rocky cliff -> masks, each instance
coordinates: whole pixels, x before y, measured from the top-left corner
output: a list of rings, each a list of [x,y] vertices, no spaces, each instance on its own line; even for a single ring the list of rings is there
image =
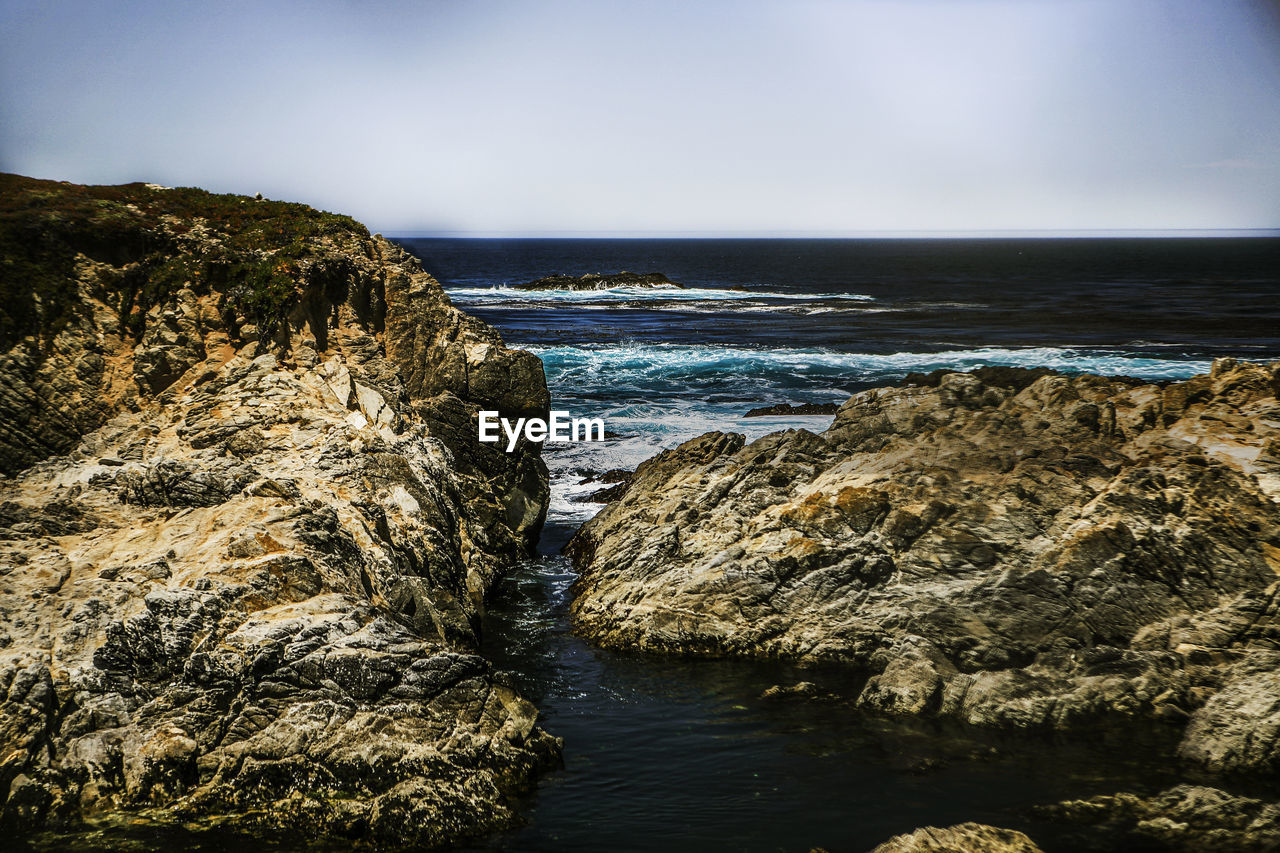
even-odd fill
[[[490,581],[535,543],[548,499],[546,470],[533,447],[508,455],[476,442],[474,416],[480,406],[515,415],[545,414],[549,399],[539,360],[506,348],[496,331],[453,308],[438,284],[405,253],[348,219],[297,205],[153,186],[87,187],[3,176],[0,182],[0,472],[0,639],[0,824],[7,832],[150,821],[189,821],[253,832],[287,828],[390,846],[441,843],[510,823],[509,797],[558,755],[558,743],[535,726],[536,710],[476,652],[479,617]]]
[[[1280,366],[1219,360],[1210,374],[1160,386],[1127,379],[1007,371],[917,377],[915,386],[864,391],[847,400],[826,432],[782,431],[747,444],[735,434],[707,434],[643,463],[624,495],[583,527],[568,548],[581,574],[573,610],[579,629],[605,645],[684,654],[757,656],[846,664],[865,675],[855,704],[875,714],[945,716],[978,725],[1025,729],[1085,729],[1104,721],[1159,721],[1182,733],[1181,758],[1216,772],[1280,768],[1280,399]]]

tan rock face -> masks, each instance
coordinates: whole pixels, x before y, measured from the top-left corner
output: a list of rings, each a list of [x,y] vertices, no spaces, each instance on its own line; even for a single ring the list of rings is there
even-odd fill
[[[1280,367],[1219,361],[1210,375],[1162,387],[1094,376],[945,375],[929,386],[871,390],[851,397],[825,433],[783,431],[744,445],[740,436],[710,433],[643,463],[624,496],[583,527],[569,548],[581,573],[573,612],[580,629],[605,645],[671,652],[845,662],[867,673],[858,704],[888,714],[941,714],[981,725],[1070,728],[1105,718],[1154,718],[1185,727],[1184,756],[1220,769],[1275,767],[1280,741],[1274,671],[1280,658],[1276,602],[1280,547],[1280,401],[1276,397]]]
[[[1041,849],[1021,832],[974,823],[965,823],[945,828],[926,827],[893,838],[875,848],[871,853],[1042,853]]]
[[[87,260],[67,319],[46,349],[19,340],[0,367],[0,386],[40,398],[18,418],[13,395],[0,401],[0,448],[13,477],[0,482],[0,821],[7,831],[113,820],[145,810],[155,819],[225,821],[245,830],[291,827],[308,834],[364,838],[386,846],[441,843],[510,823],[509,797],[558,755],[558,743],[536,726],[536,711],[475,651],[483,596],[498,572],[529,551],[548,500],[545,467],[531,448],[509,455],[475,441],[475,413],[480,406],[524,412],[546,409],[547,393],[536,357],[506,349],[495,331],[452,308],[437,283],[390,243],[355,234],[317,237],[313,265],[347,270],[342,287],[325,289],[301,272],[297,301],[272,336],[247,335],[218,310],[217,288],[183,287],[155,309],[136,338],[121,334],[103,283],[124,273]],[[219,228],[202,225],[189,252],[213,251]]]

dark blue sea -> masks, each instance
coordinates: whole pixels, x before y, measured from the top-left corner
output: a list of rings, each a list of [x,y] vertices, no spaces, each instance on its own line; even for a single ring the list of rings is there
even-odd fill
[[[841,702],[774,705],[759,697],[768,686],[808,679],[837,695],[853,688],[851,674],[745,662],[693,662],[613,654],[595,649],[573,635],[565,617],[573,571],[557,551],[569,535],[598,508],[580,499],[600,485],[582,481],[611,468],[629,468],[662,449],[713,428],[747,433],[749,439],[790,426],[824,429],[830,417],[742,418],[751,407],[784,402],[840,402],[859,389],[900,379],[908,372],[1004,363],[1172,380],[1206,370],[1214,357],[1280,359],[1280,239],[684,240],[399,239],[444,284],[455,304],[497,326],[508,343],[541,356],[556,408],[607,420],[609,442],[547,448],[554,498],[540,557],[503,580],[489,605],[485,653],[513,673],[542,712],[541,725],[565,739],[565,763],[521,803],[525,827],[474,849],[536,851],[656,850],[862,851],[911,828],[973,820],[1024,829],[1048,851],[1134,849],[1104,833],[1037,820],[1029,809],[1037,804],[1122,790],[1153,791],[1177,781],[1167,731],[1097,732],[1086,740],[999,736],[928,723],[892,724],[862,718]],[[620,271],[663,272],[685,288],[524,292],[511,287],[546,275]]]

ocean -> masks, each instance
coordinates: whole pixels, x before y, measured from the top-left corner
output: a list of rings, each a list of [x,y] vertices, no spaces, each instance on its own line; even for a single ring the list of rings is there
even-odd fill
[[[573,571],[558,549],[599,507],[581,499],[602,486],[589,480],[607,470],[626,467],[710,429],[744,432],[750,439],[784,427],[826,428],[831,416],[743,418],[750,408],[778,403],[841,402],[857,390],[902,379],[908,372],[996,365],[1042,366],[1167,381],[1203,372],[1214,358],[1280,359],[1280,238],[887,240],[727,239],[403,239],[398,241],[444,284],[454,304],[498,327],[508,344],[542,357],[555,408],[605,420],[610,441],[546,447],[554,494],[539,556],[502,581],[488,605],[484,650],[540,708],[542,727],[565,738],[565,768],[549,775],[521,805],[524,827],[474,849],[561,850],[864,850],[911,828],[975,820],[1027,830],[1047,850],[1110,850],[1105,834],[1035,820],[1032,805],[1120,790],[1151,791],[1171,783],[1168,742],[1148,742],[1143,732],[1100,732],[1088,743],[998,737],[925,722],[896,725],[859,718],[844,705],[772,706],[759,697],[769,685],[809,679],[838,694],[850,685],[848,673],[802,671],[780,664],[658,659],[604,652],[574,637],[566,616]],[[546,275],[623,271],[662,272],[686,288],[525,292],[510,286]]]
[[[1280,358],[1280,238],[1197,239],[771,240],[406,239],[398,241],[444,284],[456,305],[498,327],[508,344],[535,352],[544,363],[555,406],[578,416],[603,417],[610,432],[625,437],[603,445],[547,446],[555,489],[551,521],[583,521],[595,510],[574,500],[600,487],[577,482],[604,470],[632,467],[662,449],[710,430],[738,431],[754,437],[788,426],[825,427],[822,419],[742,418],[750,408],[774,403],[842,402],[856,391],[941,367],[963,369],[989,364],[1037,366],[1159,379],[1182,378],[1206,370],[1214,357]],[[510,286],[556,273],[620,272],[662,272],[688,289],[620,288],[602,291],[519,291]]]

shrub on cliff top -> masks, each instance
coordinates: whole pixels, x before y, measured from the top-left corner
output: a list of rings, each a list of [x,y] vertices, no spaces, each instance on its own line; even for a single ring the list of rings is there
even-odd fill
[[[318,211],[303,204],[261,200],[193,188],[161,189],[140,183],[111,186],[87,186],[0,174],[0,348],[8,349],[24,337],[35,336],[45,347],[73,316],[76,299],[75,270],[77,254],[127,270],[126,274],[108,284],[123,327],[140,336],[148,310],[188,284],[199,292],[217,292],[222,312],[244,314],[269,334],[299,295],[302,260],[312,255],[321,242],[369,236],[366,228],[347,216]]]

